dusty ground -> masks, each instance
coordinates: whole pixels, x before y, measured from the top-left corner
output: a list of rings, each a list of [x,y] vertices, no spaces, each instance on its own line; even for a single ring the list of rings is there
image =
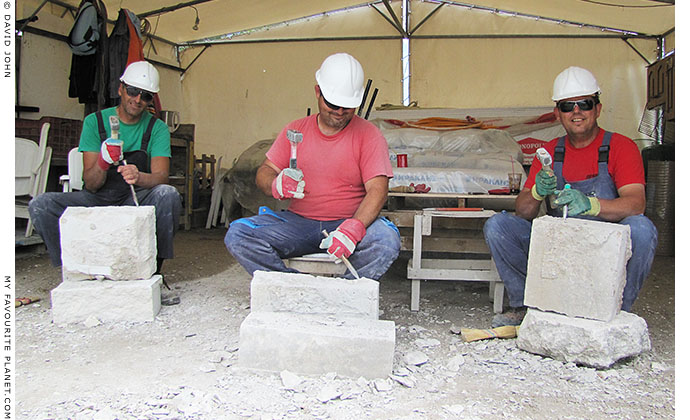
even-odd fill
[[[381,281],[380,318],[395,321],[397,333],[394,369],[407,385],[391,380],[371,381],[342,378],[335,373],[314,377],[302,376],[303,383],[287,390],[278,374],[248,372],[236,366],[240,324],[249,312],[249,276],[232,258],[222,245],[223,229],[180,232],[176,238],[176,259],[166,262],[163,271],[172,292],[182,300],[178,306],[164,306],[154,322],[56,326],[51,323],[49,292],[61,282],[59,269],[51,267],[47,255],[18,250],[16,258],[16,296],[41,296],[41,302],[17,308],[17,418],[22,419],[382,419],[662,419],[675,417],[675,319],[674,258],[658,257],[633,311],[648,322],[652,351],[620,361],[608,370],[595,370],[532,355],[517,349],[514,339],[465,343],[450,331],[452,327],[488,327],[492,314],[486,285],[463,282],[423,282],[420,312],[409,311],[409,283],[405,277],[406,260],[401,257]],[[430,360],[421,366],[406,369],[402,356],[416,350],[424,352]]]

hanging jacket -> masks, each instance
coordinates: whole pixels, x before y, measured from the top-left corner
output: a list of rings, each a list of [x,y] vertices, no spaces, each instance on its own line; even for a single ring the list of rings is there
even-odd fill
[[[127,66],[132,62],[144,60],[142,43],[138,33],[134,25],[131,21],[130,15],[126,9],[119,9],[118,18],[108,39],[109,47],[108,53],[109,59],[109,69],[110,79],[108,85],[108,98],[110,102],[110,106],[116,106],[119,102],[118,88],[120,83],[120,78]]]
[[[105,92],[106,88],[105,82],[107,79],[107,32],[105,23],[107,20],[107,10],[101,0],[82,0],[80,7],[85,3],[92,3],[97,8],[101,32],[95,54],[85,55],[80,55],[72,54],[71,68],[69,78],[68,97],[74,98],[78,98],[79,103],[88,104],[95,104],[101,107],[105,104],[106,96]]]

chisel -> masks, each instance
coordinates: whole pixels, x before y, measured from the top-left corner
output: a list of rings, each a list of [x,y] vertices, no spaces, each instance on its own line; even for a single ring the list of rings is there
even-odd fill
[[[119,118],[116,116],[109,116],[109,120],[111,131],[111,138],[115,139],[119,139]],[[133,184],[129,184],[134,202],[137,207],[139,207],[139,203],[135,191]],[[127,162],[124,158],[122,161],[124,165],[127,165]]]
[[[360,277],[353,266],[352,265],[347,258],[344,255],[340,257],[341,260],[348,269],[353,276],[357,279],[361,278]],[[323,231],[322,229],[322,233],[327,239],[329,235],[325,229]]]

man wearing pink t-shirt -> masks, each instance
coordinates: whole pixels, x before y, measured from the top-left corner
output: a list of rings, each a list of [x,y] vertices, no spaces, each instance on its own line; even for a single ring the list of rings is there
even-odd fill
[[[291,200],[288,209],[280,212],[260,211],[259,215],[234,221],[230,226],[225,238],[225,244],[229,251],[251,275],[257,270],[291,272],[297,271],[285,266],[282,259],[320,252],[324,249],[336,257],[347,257],[360,276],[378,280],[398,256],[400,248],[400,235],[394,224],[379,215],[387,196],[389,178],[393,177],[386,139],[374,125],[355,115],[355,109],[362,102],[364,74],[360,63],[349,54],[339,53],[326,58],[317,72],[315,91],[320,113],[291,122],[280,133],[267,153],[266,158],[257,171],[256,184],[266,194],[280,200]],[[302,141],[297,144],[297,168],[291,167],[291,144],[287,136],[288,129],[302,133]],[[352,278],[352,274],[348,272],[345,278]],[[325,239],[322,230],[329,233]]]

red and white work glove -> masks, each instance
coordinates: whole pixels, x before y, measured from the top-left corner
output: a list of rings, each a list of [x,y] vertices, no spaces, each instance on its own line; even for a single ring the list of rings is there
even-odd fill
[[[303,179],[303,174],[300,169],[284,168],[273,181],[272,186],[272,194],[274,198],[281,200],[291,198],[302,199],[304,196],[305,181]]]
[[[351,218],[344,221],[339,225],[337,229],[331,232],[328,237],[322,240],[320,244],[320,248],[327,249],[327,252],[337,258],[345,257],[349,257],[354,251],[358,242],[362,240],[366,233],[366,228],[362,222],[357,219]]]
[[[123,159],[123,154],[122,150],[123,142],[124,141],[115,139],[109,138],[102,143],[101,150],[98,160],[98,166],[106,172],[112,164],[116,164]]]

